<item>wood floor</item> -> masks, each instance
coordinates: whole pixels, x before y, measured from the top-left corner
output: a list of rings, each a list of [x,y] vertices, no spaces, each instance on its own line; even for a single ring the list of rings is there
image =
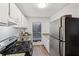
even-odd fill
[[[45,46],[38,45],[34,45],[33,48],[33,56],[48,56],[48,53],[44,47]],[[6,55],[9,56],[24,56],[26,54],[24,53],[18,53],[20,54],[16,54]]]
[[[45,46],[38,45],[34,46],[33,50],[34,48],[33,52],[33,56],[48,56],[48,53],[44,47]]]

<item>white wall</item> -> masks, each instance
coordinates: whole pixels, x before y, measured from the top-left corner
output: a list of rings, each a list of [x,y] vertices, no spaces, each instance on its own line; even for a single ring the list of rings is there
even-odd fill
[[[41,22],[41,24],[42,30],[41,28],[42,33],[49,33],[49,25],[50,19],[48,18],[44,18],[40,17],[42,18],[38,17],[28,17],[28,25],[29,23],[27,31],[32,34],[32,22]],[[42,45],[43,43],[49,52],[49,37],[43,36],[42,34]]]
[[[54,15],[51,17],[50,16],[51,21],[55,20],[61,17],[61,16],[70,14],[74,17],[79,17],[79,6],[78,8],[79,4],[79,3],[74,3],[70,4],[65,7],[58,12]]]
[[[29,23],[28,27],[28,31],[32,34],[32,22],[41,22],[42,28],[42,33],[47,32],[49,32],[49,20],[50,22],[49,18],[45,18],[35,17],[30,17],[26,18],[28,19],[28,25]]]

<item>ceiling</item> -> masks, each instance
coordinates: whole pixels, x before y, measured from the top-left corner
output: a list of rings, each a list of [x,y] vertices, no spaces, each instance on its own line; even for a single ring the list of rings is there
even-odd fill
[[[25,16],[32,17],[50,17],[55,14],[63,8],[69,4],[67,3],[49,3],[46,8],[38,8],[36,4],[37,3],[16,3],[17,6]]]

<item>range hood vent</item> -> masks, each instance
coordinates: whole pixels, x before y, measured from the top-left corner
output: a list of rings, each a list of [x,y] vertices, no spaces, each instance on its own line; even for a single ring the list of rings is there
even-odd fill
[[[0,22],[0,26],[7,26],[7,23]]]
[[[17,25],[17,24],[10,21],[8,21],[8,26]]]
[[[17,25],[17,24],[9,21],[7,23],[1,22],[0,21],[0,26],[8,26]]]

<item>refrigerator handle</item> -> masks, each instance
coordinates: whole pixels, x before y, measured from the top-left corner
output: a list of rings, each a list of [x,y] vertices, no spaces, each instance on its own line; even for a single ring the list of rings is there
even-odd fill
[[[61,27],[59,27],[59,40],[61,40],[61,37],[60,39],[61,35]]]
[[[59,55],[62,56],[62,54],[61,47],[62,49],[61,45],[62,39],[61,41],[62,38],[61,37],[62,33],[61,35],[61,28],[63,27],[59,27]]]
[[[59,55],[61,56],[60,44],[60,31],[61,27],[59,27]]]

